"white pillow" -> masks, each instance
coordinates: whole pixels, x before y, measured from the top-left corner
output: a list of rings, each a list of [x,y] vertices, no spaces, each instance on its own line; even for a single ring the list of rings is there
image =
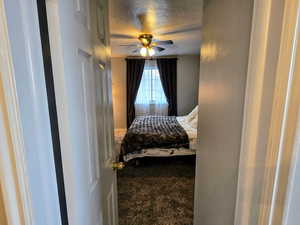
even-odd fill
[[[198,116],[195,116],[189,123],[191,127],[194,127],[192,128],[197,129],[198,125]]]
[[[198,105],[187,115],[186,120],[187,122],[191,122],[198,114]]]

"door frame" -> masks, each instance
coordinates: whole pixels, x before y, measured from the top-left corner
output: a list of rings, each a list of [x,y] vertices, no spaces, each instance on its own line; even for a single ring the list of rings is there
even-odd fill
[[[39,25],[37,4],[36,0],[27,1],[17,0],[0,0],[0,95],[0,182],[3,194],[6,215],[8,224],[15,225],[33,225],[46,224],[61,225],[60,207],[54,161],[52,139],[45,81]],[[26,87],[26,94],[21,94]],[[42,203],[47,200],[47,205]],[[17,33],[19,35],[11,35]]]
[[[235,219],[236,225],[244,225],[249,224],[249,210],[255,203],[248,201],[253,193],[260,191],[264,192],[263,199],[267,204],[261,204],[260,225],[271,224],[275,211],[279,210],[283,214],[284,207],[276,201],[278,196],[284,198],[289,180],[282,176],[288,172],[289,167],[293,165],[290,157],[293,151],[288,151],[286,155],[281,153],[285,144],[284,137],[289,136],[289,143],[293,143],[295,136],[291,132],[295,130],[295,123],[291,123],[290,119],[294,118],[295,114],[293,110],[299,106],[299,101],[291,101],[289,93],[295,92],[295,86],[299,79],[291,79],[294,75],[293,70],[288,70],[289,77],[285,77],[283,72],[290,68],[290,62],[295,62],[295,57],[292,53],[296,50],[291,45],[291,38],[295,38],[294,46],[297,38],[294,34],[298,14],[295,14],[295,7],[287,7],[287,0],[283,20],[283,31],[281,39],[281,47],[277,72],[276,90],[272,112],[272,121],[268,143],[268,155],[272,156],[270,162],[266,162],[265,167],[255,171],[250,168],[253,150],[257,142],[259,114],[261,109],[262,87],[262,80],[264,75],[267,53],[267,45],[269,41],[266,30],[270,23],[270,14],[274,1],[270,0],[263,1],[255,0],[253,18],[252,33],[249,60],[248,76],[244,114],[244,119],[238,189]],[[0,44],[1,56],[1,79],[0,85],[4,96],[0,95],[1,104],[0,111],[0,145],[1,153],[0,162],[1,174],[1,183],[4,194],[5,208],[9,224],[16,225],[32,225],[34,220],[31,204],[31,194],[28,189],[29,181],[26,171],[26,167],[24,143],[24,136],[21,129],[20,113],[22,113],[18,105],[16,85],[14,79],[13,62],[7,29],[6,13],[3,0],[0,0],[0,28],[1,40]],[[254,172],[264,172],[266,176],[265,183],[258,188],[254,188],[244,178],[252,179]],[[299,5],[300,0],[289,0],[289,6]],[[241,191],[245,184],[250,189],[246,196]],[[283,168],[282,159],[286,159],[284,166],[289,165]],[[276,166],[272,168],[268,167],[269,163]],[[22,3],[23,8],[29,7]],[[26,17],[23,24],[26,25]],[[280,221],[276,219],[276,225]],[[280,85],[283,81],[285,85]]]
[[[33,213],[31,203],[31,198],[29,190],[29,181],[26,173],[25,152],[25,148],[21,128],[20,113],[18,104],[16,86],[14,76],[13,62],[9,39],[8,35],[6,14],[4,6],[4,1],[0,0],[0,32],[1,36],[0,49],[1,53],[0,64],[0,155],[0,182],[3,193],[3,198],[7,220],[8,224],[15,225],[28,225],[33,224]],[[18,161],[18,165],[14,164]]]
[[[287,193],[287,186],[289,182],[289,170],[293,165],[293,161],[291,157],[294,153],[293,145],[296,139],[295,132],[298,119],[297,114],[299,109],[300,101],[299,93],[296,92],[297,85],[300,86],[299,78],[300,73],[295,71],[296,56],[300,30],[299,24],[300,8],[300,0],[277,1],[267,0],[265,1],[255,1],[254,7],[247,79],[247,85],[245,97],[244,118],[242,136],[237,197],[236,202],[235,225],[281,225],[286,208],[285,203],[285,197]],[[271,71],[275,73],[275,78],[273,95],[269,98],[272,103],[268,117],[263,117],[262,112],[264,94],[263,90],[266,74]],[[279,23],[281,26],[280,33],[280,40],[276,40],[272,32],[273,10],[280,9],[283,16]],[[268,134],[262,143],[260,139],[261,132],[266,132],[266,126],[268,126]],[[270,57],[277,57],[273,54],[278,54],[276,63],[269,65],[268,61]],[[262,162],[258,155],[259,155],[265,157]],[[274,48],[278,48],[278,52],[274,52]],[[264,123],[264,129],[259,125]],[[277,6],[283,3],[284,7]],[[260,177],[259,181],[256,177]]]

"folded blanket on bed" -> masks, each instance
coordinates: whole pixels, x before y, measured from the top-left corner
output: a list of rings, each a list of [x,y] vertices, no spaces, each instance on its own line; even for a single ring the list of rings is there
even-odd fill
[[[159,148],[189,148],[189,141],[188,136],[186,132],[183,127],[179,124],[175,116],[143,116],[135,119],[130,127],[127,132],[122,142],[121,147],[121,154],[124,155],[131,153],[139,153],[142,149]]]

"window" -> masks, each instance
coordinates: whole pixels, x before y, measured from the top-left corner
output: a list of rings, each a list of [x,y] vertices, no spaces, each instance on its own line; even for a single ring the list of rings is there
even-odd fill
[[[156,65],[156,60],[146,60],[145,66],[137,96],[135,102],[136,116],[149,115],[167,115],[168,107],[167,99],[166,99],[164,91],[162,86],[158,69]]]

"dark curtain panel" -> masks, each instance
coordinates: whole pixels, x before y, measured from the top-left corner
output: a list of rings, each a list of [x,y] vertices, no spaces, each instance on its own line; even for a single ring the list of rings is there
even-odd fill
[[[145,63],[145,59],[126,59],[127,63],[127,127],[129,128],[135,117],[135,107],[134,105],[142,77],[143,72]]]
[[[157,59],[157,64],[159,71],[162,84],[168,103],[168,115],[171,116],[177,116],[177,58],[159,58],[161,59]]]

